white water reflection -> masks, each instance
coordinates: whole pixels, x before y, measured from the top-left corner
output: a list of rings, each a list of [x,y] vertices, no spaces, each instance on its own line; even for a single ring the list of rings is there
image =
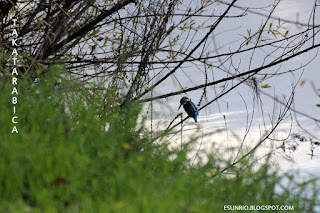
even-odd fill
[[[272,128],[272,125],[267,125],[262,127],[258,125],[251,125],[249,132],[246,127],[246,123],[239,119],[247,112],[243,111],[238,112],[218,113],[205,116],[203,115],[199,117],[199,122],[197,123],[190,119],[182,125],[182,131],[180,124],[167,139],[170,146],[175,147],[179,147],[183,144],[189,142],[191,138],[196,138],[196,142],[189,156],[192,160],[196,156],[200,158],[202,162],[205,161],[205,157],[198,156],[202,153],[218,152],[221,153],[221,158],[228,159],[232,159],[236,160],[253,148]],[[285,150],[282,146],[284,140],[288,139],[292,133],[299,133],[299,129],[294,122],[284,121],[277,128],[269,137],[270,138],[263,142],[255,152],[255,156],[263,161],[264,157],[273,151],[271,159],[273,167],[281,172],[293,172],[299,170],[302,174],[309,175],[311,174],[320,177],[320,146],[314,146],[313,155],[311,158],[311,148],[310,141],[298,142],[292,138],[286,141],[292,141],[285,144]],[[170,122],[166,119],[153,119],[153,125],[157,124],[158,129],[166,129]],[[304,126],[311,131],[314,126]],[[314,132],[318,137],[320,133]]]

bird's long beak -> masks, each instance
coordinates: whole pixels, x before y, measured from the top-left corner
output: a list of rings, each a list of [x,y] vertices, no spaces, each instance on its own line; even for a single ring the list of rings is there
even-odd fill
[[[181,108],[182,104],[181,103],[178,109],[179,110]]]

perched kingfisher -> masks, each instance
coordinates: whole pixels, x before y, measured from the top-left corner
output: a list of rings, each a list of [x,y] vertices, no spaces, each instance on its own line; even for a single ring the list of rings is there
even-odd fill
[[[198,112],[198,110],[193,102],[191,102],[191,100],[186,97],[182,97],[180,101],[180,105],[178,109],[179,110],[182,105],[189,116],[194,118],[195,122],[197,122]]]

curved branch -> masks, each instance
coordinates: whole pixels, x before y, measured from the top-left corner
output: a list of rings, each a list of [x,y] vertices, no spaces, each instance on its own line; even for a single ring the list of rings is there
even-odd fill
[[[237,0],[233,0],[233,1],[229,6],[227,9],[221,16],[211,27],[209,31],[203,38],[189,53],[185,58],[185,59],[178,64],[173,70],[168,73],[151,87],[145,90],[144,92],[134,99],[135,100],[139,99],[152,90],[161,83],[165,80],[171,75],[175,72],[176,72],[179,67],[202,45],[207,39],[209,36],[216,28],[232,7],[233,5]]]
[[[135,0],[124,0],[120,1],[110,9],[101,13],[99,16],[89,23],[80,28],[80,29],[65,39],[49,49],[46,53],[45,53],[43,58],[47,58],[50,55],[55,53],[61,48],[68,43],[77,38],[80,37],[84,36],[87,32],[95,28],[98,23],[107,17],[111,15],[124,7],[129,4],[135,2]]]

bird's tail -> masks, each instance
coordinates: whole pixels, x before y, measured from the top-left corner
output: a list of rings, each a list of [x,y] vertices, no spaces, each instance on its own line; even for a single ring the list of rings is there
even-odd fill
[[[197,122],[198,112],[197,110],[195,113],[195,117],[194,118],[195,122]]]

